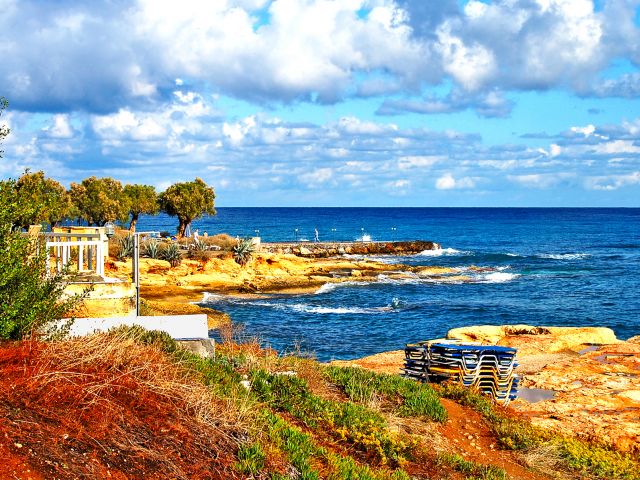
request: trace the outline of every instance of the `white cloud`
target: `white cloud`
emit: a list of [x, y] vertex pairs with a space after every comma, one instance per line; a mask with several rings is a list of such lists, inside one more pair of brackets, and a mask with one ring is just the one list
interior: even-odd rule
[[333, 172], [331, 168], [320, 168], [303, 174], [299, 175], [299, 180], [310, 187], [316, 188], [332, 179], [333, 177]]
[[594, 151], [601, 154], [636, 154], [640, 153], [640, 146], [634, 144], [634, 142], [630, 140], [613, 140], [615, 141], [606, 142], [599, 144], [594, 147]]
[[586, 179], [585, 184], [585, 188], [592, 190], [610, 191], [617, 190], [623, 187], [640, 184], [640, 171], [636, 171], [623, 175], [614, 175], [595, 177]]
[[472, 178], [468, 177], [464, 177], [456, 179], [451, 173], [446, 173], [437, 180], [435, 185], [438, 190], [463, 189], [470, 189], [475, 187], [475, 182]]
[[139, 141], [145, 141], [164, 138], [167, 134], [167, 129], [151, 116], [139, 117], [131, 111], [122, 108], [120, 111], [114, 114], [103, 116], [94, 116], [92, 120], [92, 126], [97, 135], [103, 139], [120, 140], [123, 138], [128, 138]]
[[397, 163], [400, 170], [407, 170], [417, 168], [424, 169], [429, 168], [439, 162], [443, 161], [443, 157], [439, 156], [417, 156], [414, 155], [410, 156], [404, 156], [399, 158]]
[[68, 139], [74, 136], [74, 131], [69, 122], [69, 116], [66, 114], [57, 114], [52, 117], [53, 124], [43, 129], [47, 134], [50, 138], [63, 139]]
[[522, 185], [529, 188], [546, 189], [559, 183], [561, 179], [561, 176], [554, 174], [527, 174], [525, 175], [510, 175], [506, 178], [511, 181]]

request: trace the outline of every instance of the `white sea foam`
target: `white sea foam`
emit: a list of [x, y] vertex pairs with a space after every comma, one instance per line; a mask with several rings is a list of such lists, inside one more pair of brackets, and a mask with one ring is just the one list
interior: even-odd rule
[[356, 242], [372, 242], [373, 240], [370, 234], [366, 234], [366, 233], [361, 236], [355, 239]]
[[493, 272], [483, 275], [480, 279], [480, 283], [505, 283], [515, 279], [521, 275], [512, 273], [498, 272]]
[[[224, 297], [224, 296], [217, 294], [206, 292], [205, 292], [201, 301], [202, 303], [217, 302], [221, 301]], [[196, 303], [200, 303], [198, 302], [193, 302]]]
[[365, 286], [370, 284], [373, 282], [364, 282], [349, 281], [345, 282], [326, 283], [317, 290], [315, 292], [316, 295], [321, 294], [325, 294], [330, 292], [338, 288], [353, 286]]
[[541, 258], [547, 259], [562, 260], [578, 260], [586, 258], [590, 256], [590, 254], [584, 253], [567, 253], [565, 254], [542, 254], [538, 256]]
[[430, 250], [425, 250], [417, 254], [417, 256], [437, 257], [442, 256], [468, 255], [472, 253], [468, 251], [463, 251], [452, 248], [447, 248], [443, 249], [442, 248], [438, 249]]

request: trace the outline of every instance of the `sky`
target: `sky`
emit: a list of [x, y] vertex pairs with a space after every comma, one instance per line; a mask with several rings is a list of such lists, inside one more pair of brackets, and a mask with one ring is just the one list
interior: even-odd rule
[[213, 0], [71, 1], [0, 0], [0, 94], [11, 103], [0, 119], [12, 132], [3, 142], [0, 178], [17, 177], [26, 169], [44, 172], [67, 186], [92, 175], [155, 186], [160, 192], [173, 183], [201, 178], [216, 189], [216, 206], [532, 206], [640, 206], [640, 0]]

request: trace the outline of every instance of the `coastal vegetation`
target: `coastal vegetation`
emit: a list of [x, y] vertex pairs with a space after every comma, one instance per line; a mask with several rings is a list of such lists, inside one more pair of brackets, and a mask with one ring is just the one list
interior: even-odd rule
[[[76, 221], [90, 225], [104, 226], [108, 222], [129, 223], [128, 229], [133, 233], [141, 215], [155, 215], [161, 211], [178, 218], [177, 235], [181, 237], [191, 222], [205, 214], [215, 215], [214, 201], [215, 197], [214, 190], [198, 177], [192, 182], [175, 183], [164, 192], [158, 194], [153, 186], [137, 184], [127, 184], [123, 186], [121, 182], [110, 177], [98, 178], [94, 176], [85, 179], [78, 183], [71, 183], [69, 190], [57, 181], [47, 177], [43, 171], [33, 172], [27, 170], [14, 182], [13, 193], [22, 204], [32, 206], [28, 209], [14, 211], [13, 223], [25, 229], [32, 225], [43, 224], [52, 229], [65, 220]], [[3, 136], [8, 135], [8, 127], [1, 130]]]
[[131, 217], [129, 228], [130, 231], [134, 232], [138, 221], [141, 214], [156, 215], [159, 211], [160, 207], [158, 201], [158, 197], [154, 187], [149, 185], [128, 184], [124, 186], [123, 192], [127, 201], [129, 213]]
[[[132, 327], [75, 340], [0, 343], [1, 386], [11, 383], [12, 389], [0, 388], [0, 413], [7, 420], [0, 425], [0, 433], [11, 439], [9, 458], [0, 469], [0, 474], [9, 475], [8, 467], [21, 461], [43, 477], [83, 477], [130, 476], [150, 478], [229, 478], [379, 479], [442, 478], [507, 479], [579, 478], [638, 479], [638, 460], [589, 441], [563, 437], [556, 433], [532, 427], [476, 393], [454, 386], [435, 388], [393, 376], [319, 364], [312, 359], [275, 353], [252, 342], [239, 344], [227, 338], [217, 345], [215, 356], [204, 358], [189, 352], [165, 334]], [[487, 434], [496, 445], [481, 461], [458, 449], [468, 434], [451, 426], [444, 402], [458, 401], [463, 416], [471, 418], [478, 411], [486, 423]]]
[[214, 206], [215, 195], [213, 189], [207, 185], [202, 179], [196, 177], [195, 181], [178, 183], [172, 185], [160, 195], [159, 200], [162, 211], [171, 216], [177, 216], [179, 223], [177, 233], [179, 237], [184, 236], [186, 230], [193, 220], [199, 218], [204, 214], [214, 215], [216, 212]]
[[64, 297], [63, 273], [48, 276], [45, 250], [39, 247], [39, 238], [22, 234], [16, 224], [16, 219], [25, 216], [37, 215], [39, 205], [31, 203], [16, 194], [17, 183], [12, 180], [0, 181], [0, 258], [0, 339], [20, 339], [36, 331], [41, 330], [62, 317], [76, 305], [78, 297]]

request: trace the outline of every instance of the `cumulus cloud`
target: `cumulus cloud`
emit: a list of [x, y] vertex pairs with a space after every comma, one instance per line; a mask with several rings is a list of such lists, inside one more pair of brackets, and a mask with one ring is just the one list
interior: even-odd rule
[[593, 190], [610, 191], [617, 190], [623, 187], [640, 184], [640, 171], [635, 171], [624, 175], [613, 175], [588, 178], [585, 182], [586, 188]]
[[432, 113], [474, 108], [483, 116], [507, 116], [512, 106], [501, 91], [568, 87], [583, 95], [637, 97], [638, 73], [631, 73], [603, 81], [600, 74], [617, 58], [640, 64], [640, 34], [633, 20], [638, 2], [623, 0], [610, 0], [598, 11], [591, 0], [500, 0], [490, 3], [471, 0], [461, 7], [455, 0], [428, 2], [420, 0], [353, 0], [342, 2], [319, 0], [167, 1], [137, 0], [125, 7], [119, 2], [47, 2], [7, 0], [0, 18], [0, 49], [4, 60], [0, 66], [0, 81], [16, 107], [27, 111], [114, 113], [121, 109], [154, 108], [170, 99], [177, 81], [261, 104], [302, 101], [333, 103], [349, 96], [373, 96], [397, 92], [418, 97], [428, 87], [451, 79], [456, 87], [448, 98], [428, 97], [416, 103], [382, 105], [381, 112], [410, 111]]
[[471, 189], [475, 187], [475, 182], [473, 178], [467, 177], [462, 177], [457, 179], [453, 177], [452, 173], [446, 173], [436, 180], [435, 187], [439, 190], [464, 189]]
[[439, 114], [458, 112], [468, 109], [473, 109], [482, 117], [507, 117], [511, 112], [514, 102], [506, 99], [502, 93], [495, 90], [473, 94], [459, 90], [454, 90], [444, 97], [431, 96], [422, 100], [385, 100], [376, 112], [379, 115], [400, 115], [406, 113]]

